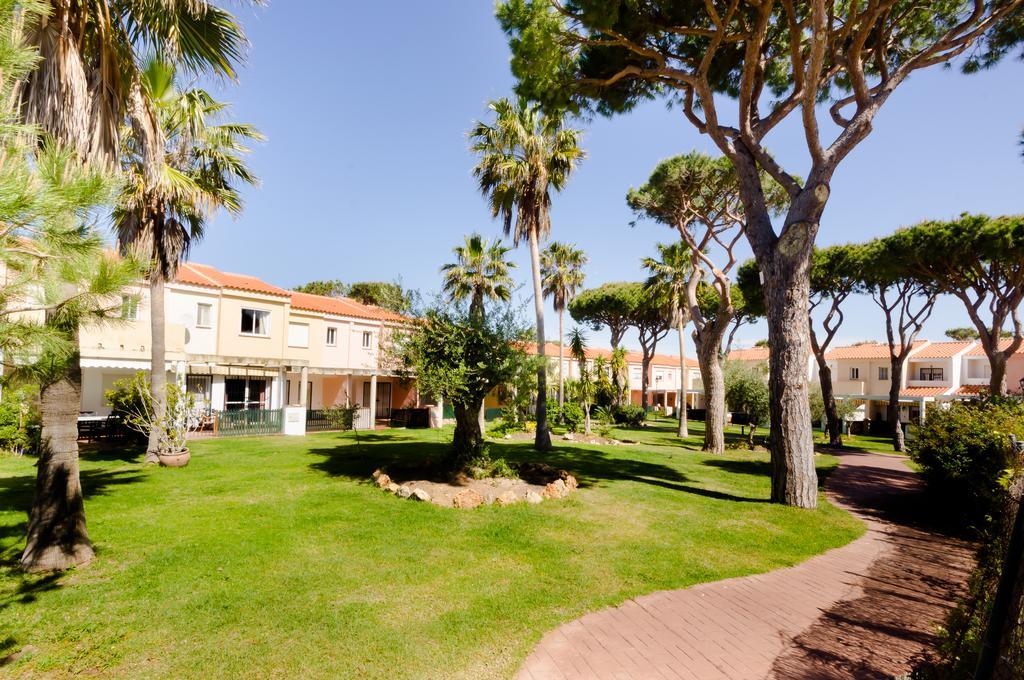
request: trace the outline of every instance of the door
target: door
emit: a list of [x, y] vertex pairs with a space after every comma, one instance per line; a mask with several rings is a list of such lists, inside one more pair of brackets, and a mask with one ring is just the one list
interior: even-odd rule
[[[390, 419], [391, 415], [391, 384], [382, 382], [377, 384], [376, 403], [376, 419]], [[371, 386], [369, 382], [363, 382], [363, 396], [362, 403], [365, 408], [370, 404], [370, 396]]]

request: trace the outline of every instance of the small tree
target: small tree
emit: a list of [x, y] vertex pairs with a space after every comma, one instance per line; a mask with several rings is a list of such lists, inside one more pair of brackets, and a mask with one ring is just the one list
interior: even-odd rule
[[397, 356], [401, 357], [403, 374], [415, 375], [421, 393], [442, 398], [452, 404], [456, 422], [450, 463], [453, 471], [464, 471], [474, 460], [484, 456], [484, 442], [478, 416], [485, 397], [496, 387], [511, 381], [530, 360], [522, 348], [529, 331], [518, 321], [509, 309], [481, 320], [463, 311], [449, 307], [440, 307], [428, 311], [420, 323], [406, 335], [398, 339]]
[[582, 285], [584, 280], [583, 268], [587, 261], [587, 256], [583, 251], [571, 245], [553, 241], [541, 254], [541, 272], [544, 295], [552, 299], [553, 306], [559, 317], [558, 398], [558, 403], [560, 410], [564, 403], [564, 313], [567, 305]]
[[[575, 321], [588, 326], [595, 330], [608, 327], [613, 353], [620, 348], [623, 335], [630, 326], [630, 320], [643, 298], [642, 291], [635, 284], [626, 282], [614, 282], [580, 292], [569, 304], [570, 314]], [[625, 386], [623, 382], [622, 373], [617, 366], [611, 366], [611, 380], [617, 405], [621, 403], [621, 396]]]
[[643, 267], [648, 271], [649, 275], [646, 285], [653, 295], [671, 300], [672, 323], [676, 328], [679, 344], [680, 386], [677, 397], [678, 425], [677, 435], [681, 438], [689, 437], [687, 414], [687, 381], [689, 372], [686, 361], [685, 329], [690, 319], [690, 311], [687, 302], [686, 289], [692, 270], [692, 262], [686, 245], [680, 242], [669, 245], [655, 244], [660, 258], [644, 258]]
[[578, 365], [579, 379], [576, 384], [576, 391], [581, 403], [584, 414], [585, 434], [589, 435], [591, 431], [591, 408], [593, 404], [596, 392], [596, 387], [588, 363], [586, 352], [586, 338], [581, 329], [577, 327], [572, 330], [569, 335], [569, 341], [570, 353]]
[[672, 302], [666, 297], [653, 294], [650, 290], [646, 291], [642, 283], [635, 284], [642, 301], [634, 310], [630, 320], [630, 325], [637, 330], [642, 353], [641, 398], [641, 407], [645, 413], [648, 406], [648, 394], [650, 378], [650, 366], [656, 351], [658, 342], [664, 338], [672, 327]]
[[111, 389], [105, 393], [107, 401], [112, 407], [112, 412], [122, 418], [123, 422], [149, 440], [156, 440], [158, 454], [171, 455], [183, 452], [187, 449], [187, 437], [189, 433], [197, 431], [202, 424], [201, 411], [197, 409], [194, 397], [176, 384], [168, 384], [166, 404], [162, 414], [154, 408], [152, 388], [144, 372], [138, 372], [132, 377], [116, 381]]
[[741, 362], [727, 362], [724, 377], [726, 400], [731, 411], [745, 414], [748, 418], [749, 430], [747, 444], [753, 450], [756, 428], [768, 421], [770, 396], [767, 384], [767, 376], [764, 371], [763, 367], [751, 365]]
[[[939, 292], [951, 294], [962, 301], [991, 366], [990, 393], [1000, 395], [1007, 394], [1006, 367], [1008, 359], [1024, 345], [1024, 322], [1019, 311], [1024, 298], [1024, 216], [1009, 216], [994, 218], [982, 215], [963, 215], [958, 220], [925, 222], [898, 231], [887, 239], [908, 272]], [[1011, 338], [1004, 342], [1005, 325], [1012, 325]]]
[[884, 315], [890, 358], [890, 387], [887, 408], [887, 419], [891, 427], [894, 449], [901, 453], [906, 451], [904, 435], [900, 417], [899, 397], [904, 366], [918, 336], [933, 310], [937, 294], [935, 287], [917, 278], [908, 271], [902, 248], [890, 238], [876, 240], [864, 246], [863, 257], [866, 264], [861, 270], [862, 283]]

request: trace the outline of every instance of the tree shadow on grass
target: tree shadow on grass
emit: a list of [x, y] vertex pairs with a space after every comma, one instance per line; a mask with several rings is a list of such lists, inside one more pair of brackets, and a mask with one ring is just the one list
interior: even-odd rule
[[80, 444], [80, 456], [81, 460], [109, 462], [142, 463], [145, 452], [145, 446], [133, 443], [98, 443]]
[[[133, 483], [145, 478], [140, 471], [133, 469], [121, 470], [84, 470], [79, 473], [84, 498], [88, 501], [92, 497], [109, 493], [112, 487]], [[17, 570], [17, 562], [24, 547], [24, 540], [27, 529], [27, 521], [8, 523], [0, 523], [0, 545], [4, 546], [0, 551], [0, 568], [10, 568], [13, 575], [29, 580], [39, 579], [22, 573]], [[12, 477], [0, 478], [0, 507], [12, 508], [24, 512], [26, 519], [31, 508], [35, 487], [36, 478], [32, 475], [22, 475]], [[85, 512], [88, 518], [88, 505]]]
[[[511, 463], [542, 462], [568, 470], [576, 477], [581, 487], [599, 486], [606, 481], [630, 481], [720, 500], [739, 502], [766, 502], [767, 499], [740, 496], [685, 483], [692, 481], [679, 471], [671, 467], [634, 458], [612, 457], [606, 451], [577, 446], [569, 447], [556, 447], [546, 453], [537, 452], [528, 446], [491, 443], [491, 458], [503, 457]], [[362, 435], [330, 448], [314, 448], [309, 452], [324, 459], [309, 466], [331, 476], [339, 476], [369, 483], [373, 470], [398, 464], [406, 468], [418, 464], [426, 466], [444, 459], [448, 454], [450, 442], [410, 441], [386, 434], [375, 433], [371, 436]]]
[[[755, 460], [709, 459], [702, 462], [709, 467], [715, 467], [734, 474], [747, 475], [771, 479], [771, 461]], [[826, 481], [836, 470], [838, 466], [817, 467], [818, 489], [824, 489]]]

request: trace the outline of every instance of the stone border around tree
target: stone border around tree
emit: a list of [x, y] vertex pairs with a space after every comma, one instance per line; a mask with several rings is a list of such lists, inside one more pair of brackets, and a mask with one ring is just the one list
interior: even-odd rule
[[373, 471], [372, 478], [377, 487], [403, 499], [434, 503], [438, 506], [471, 509], [486, 505], [506, 506], [521, 503], [538, 504], [546, 500], [565, 498], [575, 491], [579, 486], [575, 476], [564, 470], [560, 470], [543, 463], [527, 463], [519, 466], [520, 481], [539, 486], [543, 481], [531, 482], [530, 480], [552, 479], [539, 492], [532, 489], [523, 494], [510, 489], [499, 495], [492, 497], [486, 496], [471, 488], [466, 488], [455, 495], [450, 506], [435, 501], [427, 491], [416, 486], [416, 482], [400, 484], [391, 479], [383, 467]]

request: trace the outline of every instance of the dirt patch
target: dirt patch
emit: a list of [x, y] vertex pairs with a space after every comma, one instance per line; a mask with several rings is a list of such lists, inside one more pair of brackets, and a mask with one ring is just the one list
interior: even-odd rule
[[495, 477], [478, 479], [463, 474], [451, 475], [432, 467], [397, 467], [377, 470], [373, 474], [373, 480], [378, 487], [401, 498], [430, 502], [443, 507], [471, 509], [483, 505], [509, 505], [521, 502], [538, 503], [552, 499], [566, 497], [578, 487], [575, 477], [564, 470], [559, 470], [542, 463], [526, 463], [517, 467], [518, 478]]
[[[560, 440], [570, 442], [597, 445], [629, 445], [637, 443], [630, 440], [619, 440], [611, 438], [602, 437], [594, 434], [589, 435], [585, 435], [577, 433], [571, 433], [564, 435], [552, 435], [552, 440], [556, 441]], [[533, 441], [536, 435], [532, 432], [516, 432], [503, 435], [500, 439], [518, 441]]]

